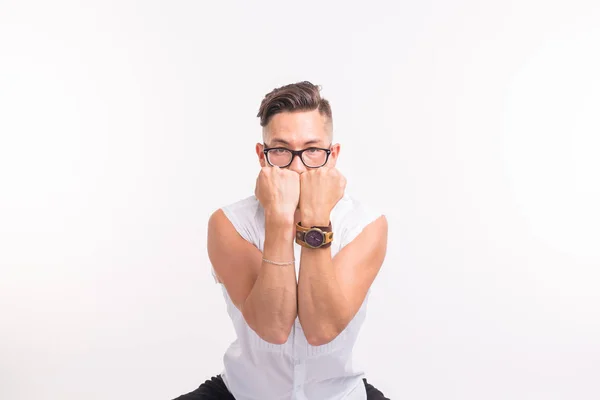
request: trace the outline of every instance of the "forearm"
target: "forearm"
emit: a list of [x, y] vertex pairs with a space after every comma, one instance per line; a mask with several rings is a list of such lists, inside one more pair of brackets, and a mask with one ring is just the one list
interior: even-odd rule
[[346, 326], [348, 319], [348, 308], [336, 274], [331, 256], [331, 248], [319, 249], [302, 248], [298, 286], [298, 315], [306, 337], [310, 344], [318, 345], [327, 343], [335, 338]]
[[[284, 266], [271, 264], [263, 261], [257, 278], [252, 289], [245, 302], [242, 311], [245, 319], [254, 330], [265, 340], [272, 343], [284, 343], [287, 339], [297, 314], [297, 288], [294, 264]], [[293, 260], [294, 256], [293, 246], [294, 230], [293, 221], [285, 221], [280, 218], [271, 217], [266, 215], [265, 241], [263, 251], [263, 257], [268, 260], [279, 262], [285, 262]]]

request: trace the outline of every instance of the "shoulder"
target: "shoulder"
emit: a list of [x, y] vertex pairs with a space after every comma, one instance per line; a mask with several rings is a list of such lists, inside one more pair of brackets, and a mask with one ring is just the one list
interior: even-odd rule
[[253, 195], [242, 199], [229, 203], [214, 211], [210, 218], [211, 221], [221, 224], [229, 223], [234, 227], [238, 234], [251, 243], [256, 244], [258, 239], [257, 234], [259, 232], [258, 225], [262, 208], [257, 198]]
[[370, 206], [353, 195], [346, 193], [336, 205], [332, 211], [332, 219], [335, 219], [340, 225], [355, 224], [368, 224], [383, 214], [374, 207]]
[[251, 212], [255, 212], [260, 205], [260, 203], [257, 198], [253, 195], [246, 197], [225, 205], [220, 208], [225, 213], [236, 213]]
[[332, 225], [337, 232], [340, 238], [342, 247], [348, 244], [362, 232], [364, 228], [377, 220], [381, 217], [384, 226], [387, 230], [387, 221], [384, 215], [378, 209], [367, 204], [351, 194], [346, 193], [334, 208], [332, 212]]

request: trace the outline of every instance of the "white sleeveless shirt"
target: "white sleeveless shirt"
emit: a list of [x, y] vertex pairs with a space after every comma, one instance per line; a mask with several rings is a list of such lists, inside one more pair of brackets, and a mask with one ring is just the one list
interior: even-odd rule
[[[364, 375], [363, 370], [352, 362], [352, 350], [365, 317], [369, 291], [359, 310], [344, 330], [332, 342], [315, 347], [308, 343], [297, 316], [286, 343], [280, 345], [267, 342], [259, 337], [248, 325], [238, 308], [234, 305], [225, 287], [221, 285], [228, 313], [233, 323], [237, 338], [228, 348], [223, 358], [224, 368], [221, 374], [225, 385], [237, 400], [280, 400], [287, 399], [332, 400], [342, 399], [351, 400], [366, 400], [366, 390], [362, 379]], [[332, 257], [359, 234], [364, 227], [381, 215], [374, 212], [345, 193], [330, 214], [334, 238], [331, 248]], [[254, 195], [221, 208], [240, 235], [255, 246], [262, 252], [265, 238], [264, 209]], [[294, 243], [296, 280], [299, 272], [301, 246]], [[216, 273], [211, 269], [217, 283]]]

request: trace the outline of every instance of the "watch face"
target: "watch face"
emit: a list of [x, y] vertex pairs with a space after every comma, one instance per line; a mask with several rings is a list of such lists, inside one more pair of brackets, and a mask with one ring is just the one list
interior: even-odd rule
[[324, 239], [323, 235], [320, 231], [316, 230], [311, 230], [305, 233], [305, 242], [311, 246], [314, 247], [320, 247], [323, 243]]

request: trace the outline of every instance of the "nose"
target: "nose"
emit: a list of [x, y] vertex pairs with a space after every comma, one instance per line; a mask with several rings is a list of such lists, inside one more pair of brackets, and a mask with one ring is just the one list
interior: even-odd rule
[[301, 156], [294, 155], [291, 163], [288, 168], [293, 171], [299, 174], [304, 173], [307, 169], [305, 165], [304, 165], [300, 157]]

